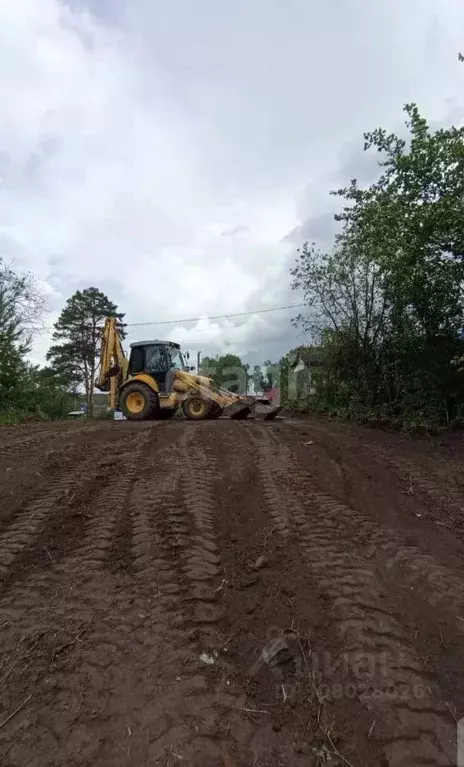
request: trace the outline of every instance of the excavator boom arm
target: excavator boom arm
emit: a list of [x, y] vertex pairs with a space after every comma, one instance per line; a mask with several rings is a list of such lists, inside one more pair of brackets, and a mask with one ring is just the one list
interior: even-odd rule
[[113, 317], [108, 317], [105, 322], [104, 328], [102, 334], [102, 342], [100, 356], [99, 372], [94, 386], [101, 391], [110, 392], [110, 405], [111, 409], [115, 409], [117, 404], [118, 387], [126, 380], [128, 372], [128, 361], [122, 346], [120, 335], [117, 326], [117, 320]]

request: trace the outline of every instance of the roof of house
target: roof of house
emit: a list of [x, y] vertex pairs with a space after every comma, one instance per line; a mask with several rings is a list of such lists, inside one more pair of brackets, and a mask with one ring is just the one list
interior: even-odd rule
[[323, 364], [324, 359], [324, 355], [322, 351], [308, 347], [301, 346], [298, 350], [296, 358], [293, 364], [295, 367], [300, 361], [307, 365], [319, 365]]

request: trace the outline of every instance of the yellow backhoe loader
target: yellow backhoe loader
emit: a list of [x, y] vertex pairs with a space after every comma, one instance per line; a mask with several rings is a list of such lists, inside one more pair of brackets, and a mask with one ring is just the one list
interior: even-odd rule
[[107, 318], [103, 330], [99, 372], [94, 386], [101, 391], [109, 392], [111, 410], [120, 409], [128, 420], [168, 419], [181, 408], [185, 416], [192, 420], [215, 419], [223, 414], [236, 419], [243, 419], [252, 413], [265, 419], [273, 419], [282, 408], [273, 406], [268, 399], [236, 394], [216, 386], [210, 378], [192, 373], [183, 356], [179, 344], [167, 341], [149, 340], [131, 344], [130, 358], [127, 358], [122, 345], [115, 318]]

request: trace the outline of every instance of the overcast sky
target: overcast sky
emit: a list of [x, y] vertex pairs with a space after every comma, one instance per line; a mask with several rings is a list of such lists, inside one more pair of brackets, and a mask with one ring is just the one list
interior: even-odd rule
[[[334, 199], [327, 192], [352, 177], [372, 178], [372, 161], [362, 153], [362, 133], [379, 125], [395, 130], [402, 124], [402, 104], [413, 99], [431, 120], [461, 122], [464, 112], [464, 68], [457, 63], [457, 52], [464, 48], [464, 6], [461, 0], [233, 0], [66, 0], [2, 0], [0, 7], [0, 255], [35, 273], [49, 296], [48, 325], [54, 321], [65, 300], [76, 289], [95, 284], [119, 304], [129, 322], [195, 317], [270, 308], [299, 300], [290, 289], [289, 269], [297, 246], [306, 238], [330, 245]], [[276, 357], [304, 338], [290, 327], [291, 310], [223, 321], [131, 329], [130, 339], [158, 336], [179, 340], [191, 350], [240, 352], [253, 361]], [[42, 360], [49, 340], [45, 334], [38, 339], [33, 356]]]

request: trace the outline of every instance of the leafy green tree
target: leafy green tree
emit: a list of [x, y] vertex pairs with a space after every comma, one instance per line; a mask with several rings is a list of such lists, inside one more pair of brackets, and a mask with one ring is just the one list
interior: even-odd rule
[[216, 386], [224, 388], [236, 393], [246, 393], [248, 389], [249, 375], [249, 366], [243, 362], [237, 355], [229, 354], [214, 358], [204, 357], [201, 366], [201, 373], [211, 378]]
[[261, 365], [254, 365], [252, 376], [253, 386], [255, 393], [263, 392], [265, 388], [265, 378], [263, 373], [263, 369]]
[[262, 365], [254, 365], [252, 377], [255, 392], [258, 393], [270, 391], [274, 386], [279, 386], [280, 380], [280, 372], [278, 363], [272, 363], [271, 360], [265, 360]]
[[117, 317], [120, 334], [124, 337], [123, 313], [118, 312], [117, 306], [103, 293], [94, 286], [81, 291], [77, 291], [69, 298], [54, 327], [53, 339], [54, 343], [47, 353], [47, 360], [51, 361], [53, 368], [63, 381], [76, 386], [83, 385], [85, 390], [89, 418], [93, 416], [93, 397], [94, 383], [101, 345], [102, 331], [106, 317]]
[[[333, 362], [334, 368], [326, 379], [328, 389], [322, 399], [330, 400], [339, 389], [342, 400], [349, 401], [345, 385], [347, 380], [353, 381], [353, 397], [368, 400], [375, 391], [374, 378], [377, 372], [378, 341], [383, 338], [388, 322], [388, 307], [381, 268], [372, 259], [369, 254], [340, 240], [332, 253], [321, 253], [312, 245], [304, 244], [298, 254], [295, 266], [292, 271], [294, 289], [302, 289], [309, 312], [296, 318], [294, 324], [301, 327], [328, 352], [324, 357], [326, 366]], [[309, 364], [309, 357], [313, 355], [313, 362], [320, 358], [320, 349], [309, 346], [303, 355], [305, 364]], [[344, 385], [339, 379], [340, 365], [343, 369]]]
[[248, 386], [248, 368], [237, 355], [227, 354], [218, 358], [215, 370], [214, 379], [217, 385], [236, 393], [246, 393]]
[[304, 244], [302, 249], [298, 251], [295, 265], [291, 272], [293, 279], [292, 287], [303, 292], [305, 302], [309, 308], [309, 313], [299, 315], [294, 321], [295, 325], [299, 326], [319, 341], [327, 327], [337, 332], [348, 330], [367, 354], [370, 345], [375, 342], [386, 321], [387, 310], [384, 286], [384, 279], [380, 268], [373, 260], [369, 253], [347, 245], [341, 241], [331, 253], [322, 253], [313, 245]]
[[28, 274], [21, 274], [15, 271], [12, 266], [0, 259], [0, 410], [17, 407], [27, 370], [26, 356], [30, 349], [33, 327], [43, 311], [43, 299], [33, 277]]
[[218, 357], [214, 358], [206, 356], [202, 359], [199, 372], [200, 374], [209, 378], [213, 378], [216, 370], [216, 366]]
[[322, 254], [306, 243], [299, 252], [293, 272], [293, 287], [303, 291], [309, 311], [295, 320], [321, 344], [323, 354], [323, 374], [319, 375], [315, 398], [319, 407], [344, 415], [380, 418], [417, 423], [445, 423], [461, 415], [464, 398], [464, 378], [453, 361], [464, 355], [460, 332], [464, 325], [463, 287], [464, 283], [464, 232], [462, 225], [464, 210], [464, 126], [432, 131], [414, 103], [405, 107], [409, 140], [402, 139], [381, 129], [365, 134], [365, 150], [375, 149], [379, 154], [379, 179], [365, 190], [355, 180], [335, 193], [344, 199], [344, 208], [336, 218], [342, 225], [331, 253]]
[[55, 375], [49, 368], [42, 368], [32, 365], [27, 365], [25, 374], [21, 379], [17, 392], [17, 405], [21, 413], [28, 417], [44, 419], [54, 419], [63, 418], [72, 409], [73, 401], [73, 395], [69, 388], [61, 379], [59, 375]]
[[457, 331], [462, 321], [462, 283], [464, 276], [464, 231], [462, 225], [464, 210], [464, 127], [442, 128], [433, 132], [414, 103], [405, 106], [409, 141], [380, 129], [365, 134], [365, 150], [374, 149], [383, 157], [379, 164], [382, 169], [379, 179], [366, 190], [360, 189], [356, 181], [335, 193], [347, 201], [343, 211], [337, 218], [345, 224], [340, 238], [345, 247], [366, 253], [382, 269], [388, 301], [397, 319], [410, 318], [428, 335]]
[[30, 274], [19, 273], [11, 266], [0, 260], [0, 423], [8, 424], [31, 418], [54, 418], [63, 417], [69, 410], [72, 403], [70, 393], [69, 381], [64, 381], [60, 374], [49, 368], [40, 368], [31, 364], [27, 357], [34, 331], [43, 311], [44, 302], [35, 280]]
[[61, 388], [66, 391], [72, 396], [77, 396], [78, 392], [78, 387], [74, 378], [68, 375], [66, 371], [49, 366], [45, 366], [36, 369], [38, 379], [46, 385], [48, 384], [52, 387]]
[[32, 379], [35, 386], [35, 398], [40, 408], [48, 418], [63, 418], [73, 408], [74, 396], [74, 392], [71, 386], [58, 374], [46, 367], [35, 370]]

